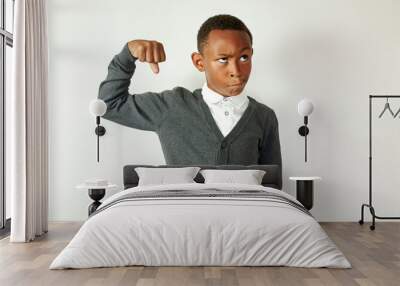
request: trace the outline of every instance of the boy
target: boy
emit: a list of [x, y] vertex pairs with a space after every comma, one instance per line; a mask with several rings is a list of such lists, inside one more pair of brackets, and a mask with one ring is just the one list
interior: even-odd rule
[[121, 52], [114, 57], [109, 66], [107, 78], [100, 85], [98, 98], [104, 100], [107, 105], [107, 111], [103, 117], [126, 126], [138, 129], [154, 131], [158, 134], [167, 165], [218, 165], [237, 164], [246, 165], [269, 164], [282, 164], [277, 118], [273, 110], [242, 92], [249, 78], [251, 70], [252, 46], [252, 34], [241, 20], [231, 15], [216, 15], [205, 21], [200, 28], [197, 37], [198, 52], [192, 53], [192, 63], [201, 72], [205, 72], [206, 80], [202, 89], [197, 89], [192, 92], [180, 86], [159, 93], [147, 92], [140, 94], [129, 94], [128, 89], [136, 67], [136, 60], [149, 63], [153, 72], [159, 73], [158, 63], [166, 60], [165, 52], [162, 44], [156, 41], [134, 40], [127, 43]]

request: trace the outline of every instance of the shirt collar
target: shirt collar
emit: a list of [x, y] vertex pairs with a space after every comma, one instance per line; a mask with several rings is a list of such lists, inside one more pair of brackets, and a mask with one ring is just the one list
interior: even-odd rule
[[214, 91], [208, 87], [207, 83], [206, 81], [203, 85], [202, 89], [202, 93], [204, 101], [208, 104], [217, 104], [221, 102], [224, 102], [224, 98], [228, 99], [225, 101], [230, 102], [234, 105], [234, 106], [239, 107], [248, 100], [247, 96], [243, 92], [238, 95], [234, 96], [225, 97]]

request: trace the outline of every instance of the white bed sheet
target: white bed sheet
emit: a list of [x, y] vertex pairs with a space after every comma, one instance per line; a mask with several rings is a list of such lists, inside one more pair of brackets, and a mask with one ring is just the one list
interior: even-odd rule
[[[136, 265], [155, 266], [276, 266], [313, 267], [351, 268], [350, 263], [332, 241], [314, 218], [289, 205], [257, 199], [205, 198], [188, 198], [184, 199], [156, 199], [122, 202], [105, 209], [87, 220], [71, 241], [50, 265], [50, 269], [106, 267]], [[136, 187], [122, 191], [106, 199], [100, 207], [130, 192], [173, 190], [202, 190], [206, 188], [217, 188], [221, 190], [262, 190], [282, 195], [297, 202], [294, 197], [276, 189], [261, 186], [232, 184], [205, 184], [192, 183], [186, 184], [147, 186]]]

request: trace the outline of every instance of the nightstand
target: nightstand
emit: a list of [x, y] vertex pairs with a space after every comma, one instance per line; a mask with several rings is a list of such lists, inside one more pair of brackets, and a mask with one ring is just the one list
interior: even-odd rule
[[315, 180], [320, 180], [321, 178], [322, 177], [317, 177], [313, 176], [315, 177], [289, 177], [290, 180], [292, 180], [296, 181], [296, 199], [304, 205], [304, 206], [307, 210], [311, 210], [313, 206], [313, 184]]
[[114, 184], [110, 184], [102, 186], [98, 186], [82, 184], [75, 187], [78, 189], [86, 189], [88, 190], [88, 194], [89, 196], [94, 202], [88, 206], [88, 216], [90, 216], [101, 204], [100, 200], [104, 197], [107, 189], [109, 189], [117, 187], [118, 186]]

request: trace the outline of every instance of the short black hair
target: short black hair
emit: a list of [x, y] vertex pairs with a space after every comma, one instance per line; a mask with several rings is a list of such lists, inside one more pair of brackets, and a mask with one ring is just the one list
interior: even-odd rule
[[244, 31], [250, 36], [251, 46], [253, 41], [251, 33], [245, 24], [238, 18], [234, 16], [227, 14], [220, 14], [211, 17], [206, 20], [201, 26], [198, 32], [197, 37], [197, 47], [199, 52], [202, 52], [203, 48], [207, 41], [208, 36], [211, 31], [216, 29], [225, 30], [233, 30]]

